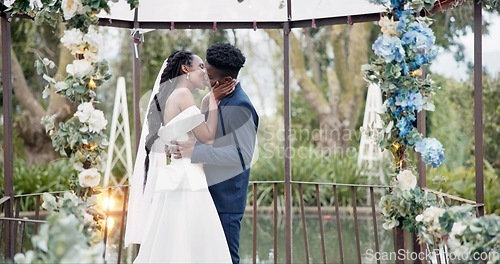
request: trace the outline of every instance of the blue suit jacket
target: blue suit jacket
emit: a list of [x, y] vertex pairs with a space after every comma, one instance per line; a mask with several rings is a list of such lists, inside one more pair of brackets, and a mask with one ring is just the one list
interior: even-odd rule
[[209, 189], [218, 212], [221, 213], [241, 213], [245, 212], [246, 200], [250, 171], [250, 164], [254, 150], [259, 118], [251, 101], [238, 83], [234, 92], [219, 102], [219, 118], [215, 141], [212, 145], [196, 144], [192, 158], [192, 163], [203, 163]]

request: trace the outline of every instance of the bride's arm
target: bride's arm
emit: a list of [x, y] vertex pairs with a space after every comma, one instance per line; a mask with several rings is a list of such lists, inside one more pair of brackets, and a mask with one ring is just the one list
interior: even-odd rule
[[[205, 144], [212, 144], [215, 137], [216, 129], [217, 129], [218, 115], [217, 109], [218, 105], [214, 98], [213, 93], [209, 93], [208, 106], [209, 113], [206, 122], [203, 122], [192, 130], [197, 140]], [[177, 102], [179, 102], [180, 111], [183, 111], [189, 107], [195, 105], [194, 97], [191, 92], [186, 88], [178, 89], [178, 98], [183, 98]]]
[[201, 102], [201, 104], [200, 109], [201, 113], [206, 113], [204, 112], [208, 111], [209, 101], [210, 93], [206, 95], [205, 95]]

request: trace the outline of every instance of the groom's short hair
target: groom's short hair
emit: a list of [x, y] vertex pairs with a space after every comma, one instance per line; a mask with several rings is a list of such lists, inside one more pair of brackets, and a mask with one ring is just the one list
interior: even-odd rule
[[237, 78], [239, 71], [243, 66], [246, 59], [240, 50], [234, 46], [228, 43], [215, 43], [207, 49], [206, 55], [206, 59], [209, 64], [213, 66], [219, 70], [224, 74], [232, 77]]

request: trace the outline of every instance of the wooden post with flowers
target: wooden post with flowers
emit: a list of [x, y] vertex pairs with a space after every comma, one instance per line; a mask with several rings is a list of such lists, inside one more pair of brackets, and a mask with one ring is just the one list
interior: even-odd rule
[[404, 228], [409, 229], [412, 233], [416, 231], [412, 224], [416, 216], [421, 213], [424, 208], [414, 201], [405, 202], [404, 197], [418, 197], [419, 202], [422, 198], [432, 201], [434, 197], [425, 195], [417, 185], [417, 179], [412, 168], [407, 168], [406, 163], [408, 150], [414, 150], [420, 154], [424, 162], [435, 167], [439, 166], [444, 160], [444, 151], [441, 144], [436, 139], [424, 137], [416, 127], [416, 115], [424, 110], [433, 111], [432, 97], [438, 88], [433, 83], [429, 76], [422, 76], [422, 67], [430, 62], [437, 54], [434, 34], [429, 27], [431, 20], [424, 16], [420, 16], [433, 8], [436, 0], [418, 0], [414, 1], [398, 0], [371, 0], [373, 2], [387, 6], [387, 13], [378, 21], [382, 31], [372, 47], [377, 57], [371, 60], [370, 64], [363, 66], [366, 81], [379, 85], [383, 93], [385, 110], [381, 117], [384, 123], [383, 129], [371, 132], [381, 147], [389, 150], [393, 154], [395, 176], [392, 181], [391, 193], [381, 198], [380, 204], [385, 219], [384, 228], [389, 229], [395, 228], [395, 250], [397, 263], [406, 263], [405, 254], [407, 250]]
[[[442, 197], [438, 197], [428, 190], [420, 187], [426, 186], [422, 178], [418, 187], [414, 168], [406, 168], [407, 151], [412, 150], [418, 153], [420, 158], [425, 164], [437, 167], [444, 161], [444, 150], [440, 142], [433, 138], [428, 138], [415, 127], [416, 116], [426, 111], [434, 111], [432, 97], [437, 89], [429, 75], [423, 75], [423, 66], [429, 63], [436, 55], [435, 36], [429, 26], [432, 21], [424, 15], [456, 6], [461, 1], [411, 0], [370, 0], [375, 3], [387, 6], [387, 11], [379, 22], [382, 31], [372, 47], [376, 56], [369, 64], [361, 67], [365, 74], [365, 80], [380, 86], [384, 96], [385, 111], [381, 116], [384, 125], [381, 129], [369, 131], [382, 148], [388, 149], [393, 155], [395, 163], [394, 175], [390, 192], [382, 197], [379, 204], [385, 222], [382, 227], [389, 230], [395, 228], [396, 263], [404, 263], [407, 259], [404, 233], [403, 229], [416, 234], [420, 243], [426, 245], [425, 258], [416, 261], [436, 263], [449, 263], [450, 259], [467, 262], [477, 262], [473, 254], [481, 253], [489, 260], [500, 261], [498, 250], [498, 231], [500, 227], [500, 217], [495, 215], [475, 218], [472, 206], [468, 205], [447, 207]], [[499, 5], [499, 0], [485, 1], [481, 3], [486, 7]], [[420, 165], [419, 170], [424, 171], [426, 166]], [[419, 247], [414, 245], [413, 250], [420, 251]]]
[[[35, 62], [36, 70], [48, 83], [43, 93], [44, 99], [54, 92], [65, 96], [70, 101], [78, 105], [77, 110], [72, 117], [64, 122], [54, 123], [56, 116], [46, 116], [41, 120], [52, 140], [54, 148], [73, 165], [76, 171], [70, 177], [72, 192], [68, 192], [57, 199], [50, 194], [44, 194], [42, 207], [52, 213], [33, 240], [34, 249], [24, 254], [17, 254], [13, 260], [17, 263], [48, 262], [52, 263], [73, 262], [104, 263], [104, 248], [102, 234], [104, 214], [100, 209], [96, 194], [99, 193], [97, 187], [100, 181], [103, 164], [101, 156], [108, 143], [104, 130], [108, 122], [101, 111], [97, 109], [97, 89], [110, 78], [108, 63], [97, 54], [104, 38], [99, 33], [97, 14], [103, 11], [110, 12], [108, 0], [56, 0], [44, 5], [42, 1], [13, 1], [6, 12], [16, 15], [27, 15], [35, 19], [37, 23], [45, 21], [54, 27], [64, 21], [66, 26], [61, 42], [74, 56], [73, 62], [66, 67], [67, 76], [53, 76], [54, 63], [44, 57]], [[136, 8], [139, 0], [127, 0], [131, 9]], [[61, 245], [60, 239], [63, 239], [62, 245], [67, 245], [68, 249], [50, 248], [55, 244]]]

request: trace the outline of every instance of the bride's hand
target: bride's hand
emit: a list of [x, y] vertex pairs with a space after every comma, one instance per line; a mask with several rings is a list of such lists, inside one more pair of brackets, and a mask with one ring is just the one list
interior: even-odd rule
[[236, 79], [232, 79], [231, 81], [223, 83], [216, 82], [216, 83], [212, 89], [212, 91], [214, 94], [215, 99], [217, 102], [221, 100], [225, 97], [233, 92], [235, 88], [237, 82]]

